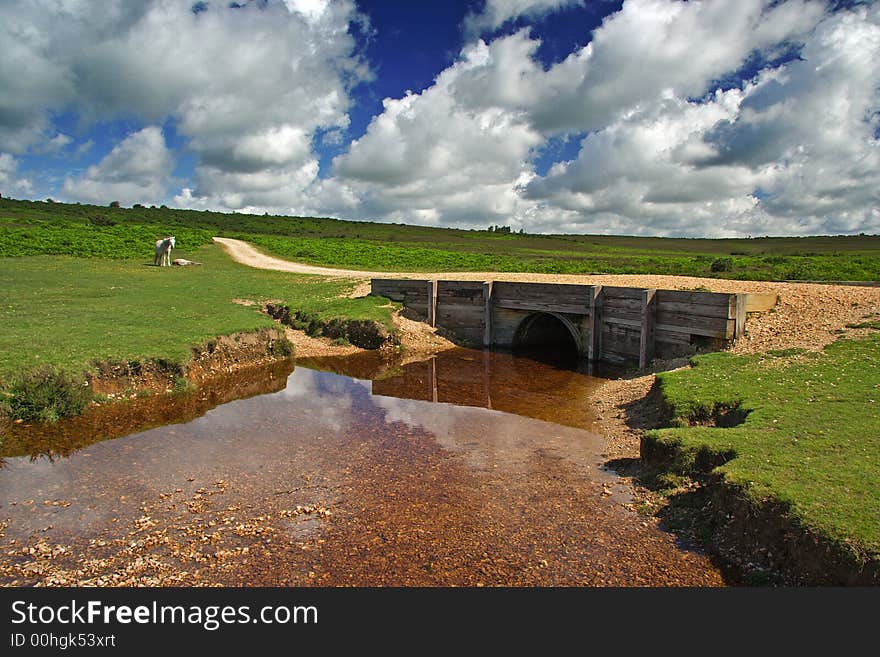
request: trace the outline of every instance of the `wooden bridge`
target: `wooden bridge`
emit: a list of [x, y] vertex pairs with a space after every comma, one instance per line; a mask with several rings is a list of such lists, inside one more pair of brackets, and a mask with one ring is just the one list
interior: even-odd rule
[[470, 346], [513, 348], [523, 346], [572, 344], [579, 354], [590, 361], [636, 362], [643, 368], [654, 358], [669, 358], [695, 353], [699, 348], [719, 349], [743, 333], [747, 314], [767, 310], [777, 302], [776, 295], [756, 294], [736, 294], [590, 285], [477, 281], [372, 279], [371, 294], [402, 302], [409, 315], [446, 330], [461, 343]]

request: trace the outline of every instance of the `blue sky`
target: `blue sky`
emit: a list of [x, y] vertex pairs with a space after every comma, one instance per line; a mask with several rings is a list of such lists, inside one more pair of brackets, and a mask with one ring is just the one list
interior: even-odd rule
[[463, 2], [280, 0], [178, 2], [174, 0], [107, 0], [103, 2], [12, 0], [0, 5], [0, 193], [14, 197], [96, 203], [137, 203], [233, 211], [312, 215], [461, 227], [505, 224], [525, 231], [702, 236], [880, 233], [880, 10], [874, 2], [803, 0], [595, 0], [474, 0]]

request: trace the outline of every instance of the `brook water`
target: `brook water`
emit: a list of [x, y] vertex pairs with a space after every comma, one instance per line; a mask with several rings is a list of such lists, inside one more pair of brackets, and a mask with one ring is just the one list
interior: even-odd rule
[[459, 349], [401, 367], [370, 356], [316, 360], [247, 371], [187, 396], [146, 398], [109, 406], [52, 428], [18, 427], [4, 445], [5, 458], [0, 473], [0, 583], [22, 585], [36, 583], [294, 585], [614, 585], [721, 584], [721, 576], [705, 556], [678, 547], [672, 535], [658, 530], [632, 508], [628, 484], [603, 468], [602, 439], [595, 432], [588, 399], [600, 380], [579, 372], [519, 356]]

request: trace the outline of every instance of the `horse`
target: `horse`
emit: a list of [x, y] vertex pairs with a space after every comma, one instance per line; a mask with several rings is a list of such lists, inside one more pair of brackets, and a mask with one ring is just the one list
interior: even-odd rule
[[171, 266], [171, 252], [175, 245], [175, 237], [171, 236], [163, 239], [156, 240], [155, 246], [154, 266]]

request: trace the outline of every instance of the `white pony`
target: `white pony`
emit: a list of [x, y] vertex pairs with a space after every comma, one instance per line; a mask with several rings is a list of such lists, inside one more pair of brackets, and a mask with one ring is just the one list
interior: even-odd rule
[[171, 252], [175, 245], [175, 237], [173, 236], [155, 241], [155, 248], [154, 265], [159, 266], [171, 266]]

